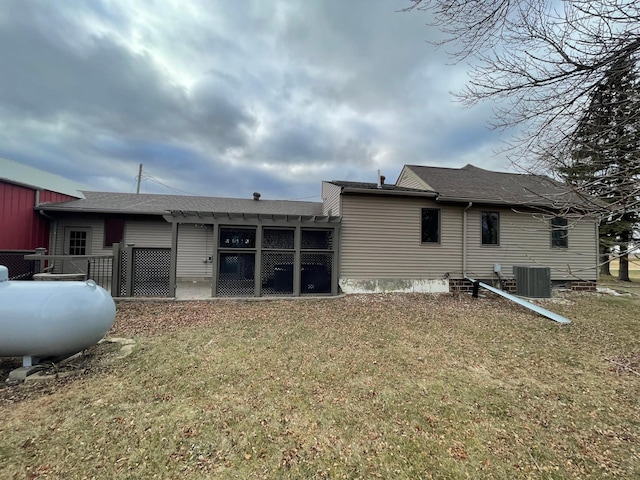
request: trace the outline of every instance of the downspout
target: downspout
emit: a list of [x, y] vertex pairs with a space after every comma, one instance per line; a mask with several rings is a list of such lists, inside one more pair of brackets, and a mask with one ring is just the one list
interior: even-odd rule
[[[600, 282], [601, 263], [604, 257], [600, 253], [600, 242], [601, 244], [599, 232], [601, 221], [600, 216], [595, 223], [596, 250], [596, 284]], [[609, 254], [607, 255], [608, 262], [610, 260]]]
[[[48, 248], [48, 252], [50, 255], [55, 253], [54, 251], [56, 246], [57, 238], [57, 219], [46, 214], [43, 210], [38, 210], [39, 214], [48, 219], [51, 223], [49, 243]], [[40, 189], [36, 190], [35, 204], [35, 208], [38, 208], [40, 205]]]
[[462, 263], [463, 277], [467, 277], [467, 211], [472, 207], [473, 203], [470, 201], [463, 211], [463, 227], [462, 250]]
[[469, 281], [475, 284], [512, 301], [526, 308], [546, 317], [559, 323], [566, 324], [572, 323], [569, 319], [530, 302], [484, 283], [468, 277], [464, 277]]

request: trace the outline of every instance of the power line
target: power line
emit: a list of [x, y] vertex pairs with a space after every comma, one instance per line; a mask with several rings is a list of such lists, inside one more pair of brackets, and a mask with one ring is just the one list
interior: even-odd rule
[[314, 198], [319, 198], [322, 196], [320, 195], [315, 195], [313, 196], [304, 197], [289, 199], [286, 200], [289, 201], [293, 201], [309, 199]]
[[[149, 180], [166, 188], [176, 193], [189, 195], [192, 196], [199, 196], [198, 194], [179, 189], [166, 184], [151, 175], [147, 173], [143, 173], [142, 168], [143, 164], [140, 164], [139, 171], [139, 175], [136, 177], [137, 181], [137, 193], [139, 193], [142, 178], [143, 180]], [[321, 198], [321, 195], [314, 195], [312, 196], [302, 197], [290, 199], [286, 201], [291, 201], [306, 200], [316, 198]]]
[[177, 193], [185, 194], [187, 195], [194, 196], [198, 196], [197, 194], [172, 187], [160, 181], [151, 175], [146, 174], [142, 176], [144, 177], [142, 178], [147, 179]]

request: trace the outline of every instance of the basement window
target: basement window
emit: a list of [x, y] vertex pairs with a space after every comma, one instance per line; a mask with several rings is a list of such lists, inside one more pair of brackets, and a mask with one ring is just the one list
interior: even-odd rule
[[493, 211], [482, 211], [482, 245], [499, 245], [499, 212]]
[[551, 219], [551, 246], [558, 248], [568, 248], [568, 222], [566, 218], [557, 216]]
[[421, 243], [440, 243], [440, 209], [435, 209], [423, 208], [421, 211]]

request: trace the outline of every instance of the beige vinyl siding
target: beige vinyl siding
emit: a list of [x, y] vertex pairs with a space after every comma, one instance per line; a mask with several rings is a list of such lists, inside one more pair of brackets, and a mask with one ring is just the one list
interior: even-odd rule
[[[503, 276], [509, 277], [513, 275], [513, 265], [545, 266], [551, 268], [551, 280], [585, 279], [594, 281], [597, 277], [596, 267], [597, 249], [596, 227], [593, 218], [569, 219], [568, 248], [552, 248], [549, 218], [527, 213], [516, 213], [510, 209], [485, 208], [473, 208], [468, 211], [467, 273], [478, 278], [492, 278], [493, 264], [501, 264]], [[481, 245], [481, 211], [500, 211], [499, 238], [499, 245]]]
[[113, 252], [111, 247], [104, 247], [104, 220], [102, 217], [88, 216], [78, 216], [76, 217], [65, 218], [57, 220], [56, 225], [55, 233], [51, 233], [56, 237], [54, 239], [55, 245], [53, 254], [64, 254], [65, 230], [76, 228], [91, 228], [90, 249], [90, 254], [96, 255], [101, 254], [107, 254]]
[[[162, 219], [156, 220], [136, 220], [126, 219], [123, 244], [131, 243], [141, 247], [171, 247], [171, 224]], [[104, 216], [79, 215], [73, 217], [58, 219], [55, 237], [55, 249], [57, 254], [62, 254], [64, 246], [64, 236], [66, 228], [91, 228], [91, 254], [105, 254], [113, 252], [112, 247], [104, 247]]]
[[214, 255], [213, 234], [213, 225], [180, 224], [178, 228], [177, 276], [199, 278], [212, 276], [212, 264], [208, 259]]
[[[429, 279], [440, 279], [447, 273], [453, 276], [460, 274], [462, 269], [461, 242], [462, 220], [462, 209], [438, 205], [431, 200], [407, 197], [352, 195], [342, 195], [342, 218], [340, 253], [340, 277], [356, 279], [384, 278]], [[441, 212], [441, 235], [439, 244], [421, 244], [421, 208], [439, 208]]]
[[[90, 228], [90, 234], [88, 254], [94, 255], [109, 254], [113, 252], [112, 247], [104, 247], [104, 219], [101, 217], [82, 215], [58, 219], [54, 228], [52, 228], [50, 233], [53, 250], [47, 253], [58, 255], [65, 255], [65, 236], [67, 231], [76, 228], [82, 229], [86, 228]], [[61, 273], [64, 268], [62, 260], [54, 260], [53, 273]]]
[[172, 244], [172, 225], [161, 218], [158, 220], [126, 220], [124, 238], [124, 244], [133, 244], [138, 247], [165, 248], [171, 248]]
[[428, 189], [426, 184], [412, 171], [405, 167], [404, 167], [396, 183], [397, 186], [408, 188], [412, 188], [426, 190]]
[[322, 182], [323, 215], [337, 216], [341, 215], [340, 208], [341, 193], [342, 189], [341, 187], [328, 182]]

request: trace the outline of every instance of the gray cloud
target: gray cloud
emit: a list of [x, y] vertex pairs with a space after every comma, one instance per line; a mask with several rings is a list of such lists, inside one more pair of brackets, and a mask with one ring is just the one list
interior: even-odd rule
[[[246, 196], [258, 189], [268, 198], [301, 198], [320, 191], [321, 179], [372, 180], [377, 168], [382, 168], [391, 180], [404, 163], [462, 165], [475, 155], [484, 161], [500, 136], [484, 128], [489, 109], [462, 110], [447, 93], [463, 83], [463, 66], [446, 66], [446, 58], [425, 41], [440, 35], [425, 25], [428, 19], [421, 12], [398, 13], [407, 3], [381, 0], [348, 2], [279, 0], [238, 3], [224, 0], [179, 1], [102, 1], [31, 2], [7, 0], [0, 11], [0, 57], [4, 63], [0, 83], [0, 155], [87, 183], [91, 188], [130, 191], [140, 162], [148, 174], [143, 188], [167, 194], [167, 186], [196, 194]], [[497, 169], [508, 164], [500, 157], [491, 160]]]

